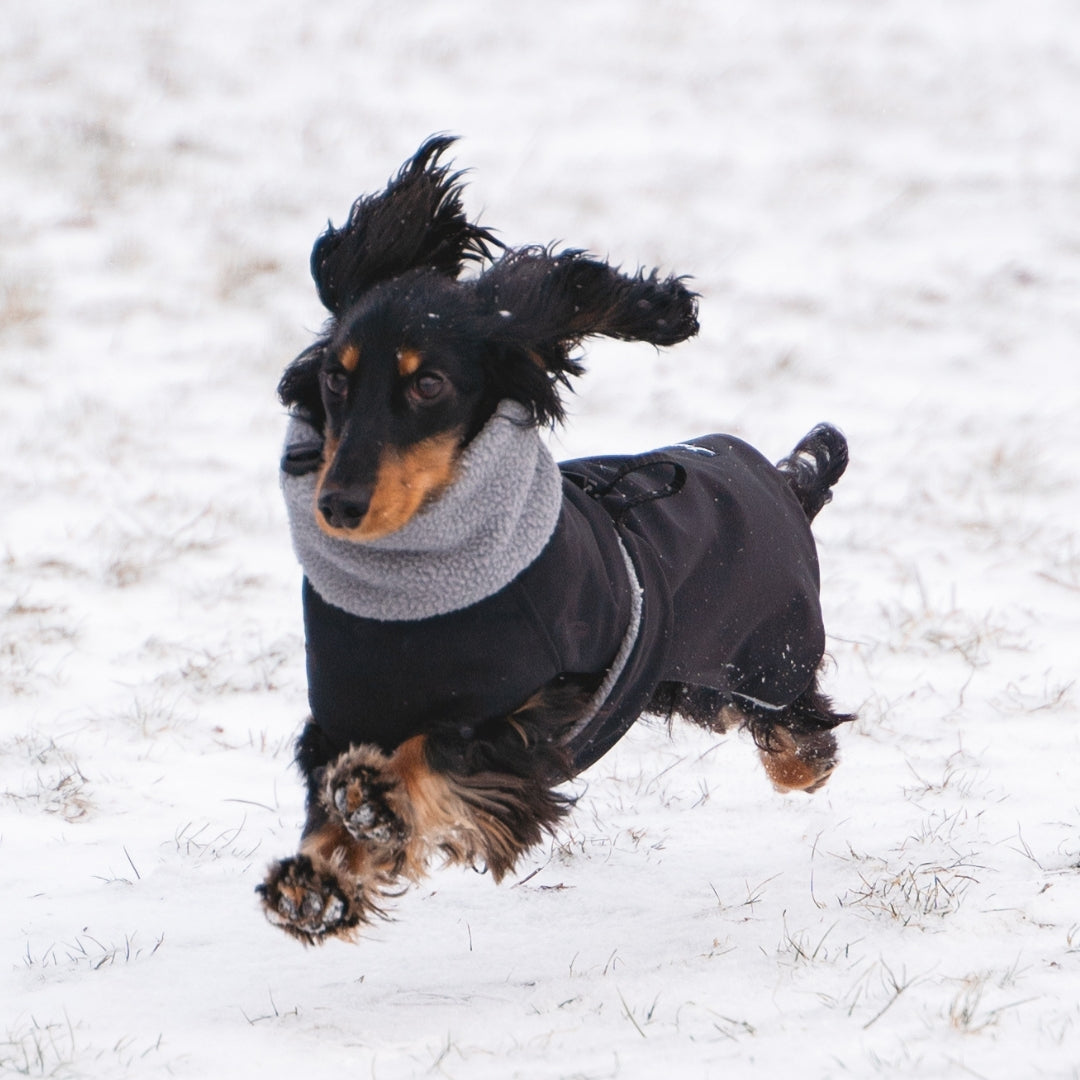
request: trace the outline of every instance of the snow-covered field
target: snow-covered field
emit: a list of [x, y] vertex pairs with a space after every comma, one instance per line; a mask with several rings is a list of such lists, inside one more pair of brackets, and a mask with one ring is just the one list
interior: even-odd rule
[[[15, 0], [0, 24], [0, 889], [0, 1074], [67, 1077], [371, 1076], [522, 1077], [1077, 1077], [1080, 1073], [1080, 362], [1080, 15], [1071, 0], [817, 0], [609, 0], [262, 3]], [[827, 688], [861, 720], [843, 735], [843, 765], [814, 798], [773, 794], [746, 739], [643, 724], [577, 785], [582, 799], [570, 825], [501, 888], [470, 872], [438, 872], [362, 943], [306, 951], [263, 922], [252, 891], [270, 858], [292, 851], [303, 814], [289, 746], [305, 711], [298, 581], [275, 481], [282, 420], [275, 379], [323, 319], [305, 268], [315, 234], [438, 130], [462, 133], [456, 160], [474, 169], [467, 202], [510, 243], [561, 241], [619, 260], [692, 275], [703, 296], [701, 337], [666, 353], [618, 343], [594, 347], [558, 453], [637, 450], [717, 429], [739, 433], [777, 458], [815, 421], [831, 418], [848, 432], [854, 463], [818, 524], [832, 665]]]

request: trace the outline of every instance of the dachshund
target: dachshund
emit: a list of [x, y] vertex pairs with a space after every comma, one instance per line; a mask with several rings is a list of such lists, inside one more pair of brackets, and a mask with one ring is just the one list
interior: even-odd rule
[[697, 296], [680, 276], [624, 272], [579, 250], [532, 246], [510, 249], [463, 213], [461, 176], [441, 159], [455, 139], [438, 135], [427, 140], [380, 193], [358, 198], [341, 228], [329, 225], [311, 252], [311, 272], [329, 320], [315, 341], [286, 368], [277, 390], [291, 417], [280, 471], [294, 547], [302, 567], [310, 717], [297, 742], [296, 761], [307, 785], [307, 816], [297, 854], [274, 863], [257, 891], [268, 919], [305, 944], [353, 938], [437, 860], [486, 868], [497, 882], [570, 811], [574, 801], [560, 786], [600, 759], [643, 713], [683, 717], [718, 733], [740, 724], [751, 732], [768, 776], [779, 790], [815, 791], [838, 761], [834, 727], [854, 717], [837, 712], [817, 684], [825, 645], [816, 551], [809, 527], [848, 463], [846, 439], [830, 424], [816, 426], [777, 466], [734, 436], [709, 435], [645, 454], [554, 462], [540, 429], [564, 419], [561, 394], [584, 369], [577, 348], [592, 335], [670, 346], [697, 333]]

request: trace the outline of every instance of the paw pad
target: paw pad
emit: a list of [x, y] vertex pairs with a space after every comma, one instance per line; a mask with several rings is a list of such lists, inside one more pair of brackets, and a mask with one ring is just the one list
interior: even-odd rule
[[396, 847], [404, 844], [408, 836], [408, 829], [391, 807], [389, 799], [396, 786], [396, 781], [385, 779], [376, 768], [350, 761], [346, 758], [341, 760], [327, 776], [324, 798], [326, 806], [340, 821], [342, 825], [357, 842], [378, 847]]
[[333, 936], [350, 936], [349, 932], [361, 921], [355, 904], [349, 900], [342, 882], [329, 870], [317, 870], [307, 856], [298, 856], [273, 865], [264, 884], [257, 887], [267, 919], [306, 944], [318, 944]]

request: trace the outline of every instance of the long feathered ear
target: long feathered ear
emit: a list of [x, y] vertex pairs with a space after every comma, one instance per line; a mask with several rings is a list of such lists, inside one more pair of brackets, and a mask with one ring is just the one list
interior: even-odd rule
[[562, 419], [563, 411], [559, 396], [559, 384], [568, 385], [569, 377], [584, 370], [572, 351], [587, 336], [604, 336], [670, 346], [697, 333], [697, 295], [686, 287], [684, 278], [673, 276], [661, 279], [656, 271], [629, 275], [576, 249], [555, 253], [545, 248], [532, 247], [509, 252], [476, 281], [476, 292], [489, 324], [486, 336], [492, 345], [490, 372], [496, 391], [532, 406], [537, 422]]
[[490, 257], [489, 245], [503, 247], [490, 232], [469, 222], [462, 211], [460, 173], [451, 173], [449, 166], [439, 164], [440, 157], [456, 139], [449, 135], [430, 137], [404, 165], [382, 193], [361, 197], [353, 204], [346, 225], [337, 230], [331, 224], [314, 245], [310, 267], [322, 304], [338, 317], [364, 293], [378, 283], [417, 268], [429, 268], [456, 279], [465, 260], [480, 260]]
[[[685, 287], [685, 278], [672, 276], [660, 280], [657, 270], [629, 275], [576, 249], [553, 253], [548, 249], [531, 247], [509, 253], [477, 280], [477, 291], [483, 303], [502, 320], [505, 335], [526, 347], [537, 350], [545, 361], [548, 346], [564, 353], [588, 336], [603, 336], [670, 346], [697, 333], [697, 295]], [[559, 367], [557, 354], [551, 358]]]

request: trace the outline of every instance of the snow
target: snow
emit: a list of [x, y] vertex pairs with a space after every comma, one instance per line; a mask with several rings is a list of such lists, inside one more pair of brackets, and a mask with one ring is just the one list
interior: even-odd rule
[[[1070, 3], [690, 0], [498, 5], [489, 0], [166, 5], [42, 0], [8, 7], [0, 34], [0, 613], [0, 883], [0, 1074], [69, 1077], [285, 1077], [319, 1068], [380, 1077], [772, 1077], [999, 1077], [1080, 1075], [1079, 439], [1080, 24]], [[269, 860], [294, 850], [303, 806], [289, 747], [305, 710], [298, 580], [275, 478], [284, 419], [272, 393], [280, 371], [323, 321], [306, 266], [312, 240], [437, 130], [462, 133], [455, 159], [471, 171], [467, 205], [511, 244], [563, 242], [622, 262], [692, 275], [703, 297], [701, 337], [671, 350], [598, 342], [555, 446], [559, 454], [632, 451], [727, 429], [779, 458], [815, 422], [832, 419], [849, 434], [853, 464], [818, 523], [834, 697], [861, 717], [842, 737], [842, 766], [813, 798], [773, 794], [746, 740], [644, 723], [576, 784], [582, 798], [570, 823], [500, 888], [470, 871], [439, 870], [361, 943], [305, 950], [263, 921], [252, 892]]]

